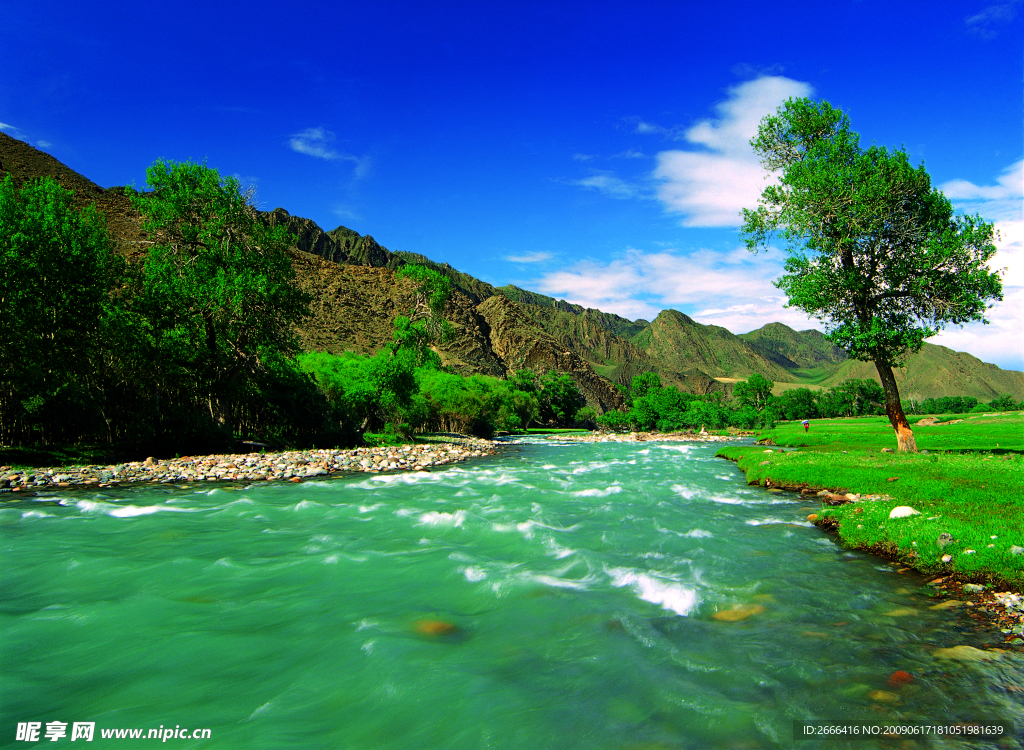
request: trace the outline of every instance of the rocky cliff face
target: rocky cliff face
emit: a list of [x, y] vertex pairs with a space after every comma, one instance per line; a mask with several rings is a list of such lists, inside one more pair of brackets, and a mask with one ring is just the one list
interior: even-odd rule
[[606, 379], [597, 375], [593, 368], [573, 351], [566, 348], [544, 331], [532, 324], [519, 305], [498, 294], [487, 299], [476, 308], [490, 327], [491, 331], [490, 341], [493, 349], [510, 371], [530, 369], [540, 374], [552, 370], [569, 374], [591, 407], [600, 412], [620, 407], [624, 401], [619, 391]]
[[[341, 265], [304, 251], [292, 250], [292, 259], [299, 287], [312, 295], [311, 315], [299, 328], [298, 333], [303, 350], [324, 351], [336, 354], [348, 350], [371, 355], [394, 340], [392, 321], [396, 315], [408, 315], [414, 304], [415, 285], [410, 280], [397, 278], [391, 269], [367, 266]], [[444, 365], [461, 374], [481, 373], [503, 378], [507, 372], [506, 364], [492, 351], [489, 326], [478, 314], [472, 301], [456, 290], [444, 311], [444, 316], [454, 327], [456, 335], [452, 342], [437, 349]]]

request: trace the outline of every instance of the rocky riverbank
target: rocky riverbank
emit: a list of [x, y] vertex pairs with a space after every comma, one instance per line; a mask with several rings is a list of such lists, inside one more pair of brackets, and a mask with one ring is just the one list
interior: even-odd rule
[[488, 440], [464, 436], [452, 436], [425, 444], [347, 449], [321, 449], [265, 453], [211, 455], [160, 460], [148, 458], [144, 461], [102, 466], [98, 465], [14, 470], [10, 467], [0, 467], [0, 492], [16, 493], [43, 490], [82, 488], [106, 488], [139, 483], [236, 482], [293, 481], [362, 472], [376, 473], [405, 470], [422, 470], [491, 455], [500, 449], [499, 444]]

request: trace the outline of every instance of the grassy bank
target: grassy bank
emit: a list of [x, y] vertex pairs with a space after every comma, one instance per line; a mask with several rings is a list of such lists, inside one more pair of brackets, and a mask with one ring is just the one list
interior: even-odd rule
[[[786, 423], [760, 435], [778, 446], [791, 446], [795, 450], [779, 451], [766, 446], [725, 446], [718, 455], [738, 462], [750, 482], [797, 489], [824, 489], [861, 495], [859, 500], [836, 507], [823, 506], [818, 522], [835, 529], [845, 545], [886, 554], [926, 573], [956, 573], [970, 579], [1024, 587], [1024, 554], [1014, 555], [1009, 548], [1024, 543], [1024, 416], [1012, 414], [998, 417], [979, 417], [954, 424], [916, 427], [915, 434], [921, 454], [883, 453], [881, 449], [895, 446], [888, 422], [877, 418], [816, 421], [807, 434], [798, 423]], [[896, 506], [910, 506], [921, 514], [890, 520], [889, 513]]]

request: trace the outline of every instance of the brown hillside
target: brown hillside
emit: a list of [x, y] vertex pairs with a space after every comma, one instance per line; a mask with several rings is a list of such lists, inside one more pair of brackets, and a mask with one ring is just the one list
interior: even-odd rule
[[21, 141], [0, 132], [0, 177], [9, 173], [19, 187], [26, 181], [48, 176], [54, 179], [65, 188], [74, 192], [76, 204], [83, 208], [93, 203], [106, 216], [108, 229], [118, 251], [130, 255], [143, 251], [147, 243], [147, 237], [140, 229], [138, 216], [124, 194], [124, 188], [115, 187], [104, 189], [66, 166], [53, 157]]
[[[984, 403], [1009, 393], [1016, 399], [1024, 399], [1024, 372], [1004, 370], [993, 364], [983, 362], [970, 354], [955, 351], [945, 347], [926, 343], [919, 353], [909, 356], [903, 368], [893, 368], [902, 398], [920, 401], [930, 397], [955, 396], [972, 396]], [[848, 378], [879, 380], [874, 363], [848, 360], [841, 364], [837, 372], [821, 384], [830, 388]]]
[[600, 413], [623, 405], [622, 395], [608, 380], [596, 374], [591, 366], [571, 350], [567, 349], [552, 337], [531, 323], [519, 305], [501, 295], [494, 295], [479, 305], [477, 310], [491, 328], [491, 343], [494, 350], [510, 370], [531, 369], [539, 373], [554, 370], [569, 374], [591, 407]]

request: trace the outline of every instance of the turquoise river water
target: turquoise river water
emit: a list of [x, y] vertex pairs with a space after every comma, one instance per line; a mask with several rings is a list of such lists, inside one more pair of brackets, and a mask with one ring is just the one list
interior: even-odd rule
[[[171, 738], [159, 744], [177, 748], [544, 749], [1023, 747], [1017, 732], [997, 742], [930, 737], [913, 741], [794, 739], [794, 720], [922, 724], [993, 717], [1024, 729], [1024, 658], [1008, 652], [997, 662], [955, 662], [935, 657], [935, 648], [996, 643], [1000, 634], [972, 629], [973, 621], [956, 611], [932, 610], [924, 580], [871, 556], [845, 550], [804, 520], [817, 504], [747, 485], [736, 465], [713, 457], [716, 445], [660, 442], [588, 444], [538, 440], [509, 448], [505, 456], [433, 471], [239, 487], [142, 487], [85, 493], [27, 499], [0, 506], [3, 579], [0, 643], [0, 747], [30, 747], [16, 736], [18, 723], [40, 722], [40, 747], [70, 743], [74, 721], [96, 724], [92, 747], [154, 746], [159, 740], [102, 739], [101, 729], [209, 728], [210, 739]], [[67, 722], [67, 736], [46, 740], [47, 722]], [[898, 669], [913, 676], [910, 684], [888, 683]]]

